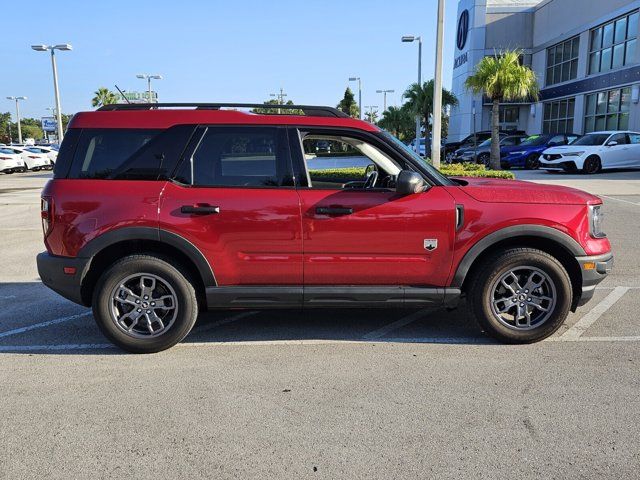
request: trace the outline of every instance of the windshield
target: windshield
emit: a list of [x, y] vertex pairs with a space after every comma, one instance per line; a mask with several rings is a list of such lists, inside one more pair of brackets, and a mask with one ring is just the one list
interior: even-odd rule
[[25, 150], [31, 153], [43, 153], [41, 149], [35, 148], [28, 148]]
[[482, 142], [477, 146], [481, 147], [490, 146], [491, 144], [491, 138], [488, 139]]
[[381, 130], [381, 134], [387, 139], [397, 146], [402, 148], [404, 151], [409, 153], [413, 160], [419, 164], [423, 169], [428, 171], [432, 176], [438, 178], [443, 185], [455, 185], [455, 182], [445, 176], [436, 169], [423, 158], [415, 153], [410, 147], [406, 145], [394, 136], [385, 130]]
[[609, 138], [610, 134], [588, 134], [574, 141], [572, 144], [573, 145], [596, 146], [603, 145], [608, 138]]
[[549, 140], [550, 136], [546, 135], [535, 135], [529, 137], [519, 145], [524, 146], [538, 146], [543, 145]]
[[14, 153], [11, 149], [5, 148], [0, 148], [0, 153], [5, 154], [12, 154]]

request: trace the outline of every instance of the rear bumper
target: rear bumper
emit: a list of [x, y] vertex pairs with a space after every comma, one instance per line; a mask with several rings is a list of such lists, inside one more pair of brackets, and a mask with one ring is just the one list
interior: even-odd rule
[[601, 255], [594, 256], [576, 257], [582, 273], [582, 292], [576, 306], [581, 306], [587, 303], [593, 296], [597, 285], [605, 279], [608, 273], [612, 270], [614, 262], [613, 255], [611, 252]]
[[[37, 264], [38, 272], [43, 284], [62, 296], [78, 304], [88, 306], [88, 302], [84, 302], [82, 296], [82, 281], [90, 263], [90, 259], [62, 257], [51, 255], [47, 252], [43, 252], [37, 255]], [[75, 268], [75, 273], [65, 273], [65, 269]]]

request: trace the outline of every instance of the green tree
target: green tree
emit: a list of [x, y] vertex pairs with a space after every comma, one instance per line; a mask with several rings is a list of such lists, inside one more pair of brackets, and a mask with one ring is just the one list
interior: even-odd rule
[[492, 132], [490, 165], [492, 169], [500, 169], [499, 124], [499, 106], [501, 102], [517, 100], [538, 99], [539, 87], [535, 74], [529, 67], [522, 65], [520, 60], [523, 53], [521, 50], [508, 50], [483, 58], [476, 66], [473, 75], [467, 78], [464, 86], [475, 94], [484, 94], [492, 101]]
[[94, 97], [91, 101], [92, 107], [100, 107], [105, 105], [114, 104], [118, 102], [116, 94], [105, 87], [101, 87], [96, 91], [94, 93]]
[[360, 118], [360, 113], [359, 108], [355, 100], [355, 96], [349, 87], [347, 87], [344, 96], [342, 100], [338, 103], [337, 108], [351, 117], [356, 118]]
[[[257, 114], [279, 114], [300, 115], [304, 115], [304, 111], [297, 109], [289, 109], [267, 108], [255, 108], [250, 111]], [[262, 103], [266, 105], [279, 105], [280, 103], [278, 99], [271, 99]], [[292, 100], [288, 100], [284, 105], [294, 105], [294, 102]]]
[[376, 123], [379, 115], [378, 111], [372, 109], [365, 113], [365, 120], [366, 120], [371, 123], [374, 124]]
[[[416, 83], [411, 84], [404, 93], [403, 95], [407, 100], [406, 104], [415, 116], [420, 114], [421, 122], [425, 127], [425, 133], [427, 138], [430, 130], [429, 120], [433, 112], [434, 94], [434, 80], [429, 80], [420, 86]], [[455, 95], [444, 87], [442, 90], [442, 116], [446, 116], [445, 113], [448, 107], [452, 107], [457, 105], [458, 101]]]
[[415, 126], [413, 116], [410, 110], [406, 107], [400, 107], [390, 106], [387, 110], [383, 112], [381, 120], [378, 123], [378, 125], [391, 133], [399, 139], [405, 141], [415, 136]]

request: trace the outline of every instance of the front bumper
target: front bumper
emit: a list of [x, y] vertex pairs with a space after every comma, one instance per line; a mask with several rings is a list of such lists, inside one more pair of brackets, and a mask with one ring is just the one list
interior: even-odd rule
[[570, 172], [574, 172], [578, 169], [576, 163], [573, 161], [547, 161], [540, 159], [540, 168], [546, 170], [552, 170]]
[[610, 252], [602, 255], [579, 257], [576, 258], [579, 264], [582, 275], [582, 289], [581, 294], [577, 302], [576, 306], [581, 306], [587, 303], [593, 296], [597, 285], [604, 280], [608, 273], [612, 270], [614, 263], [613, 254]]
[[[51, 255], [47, 252], [43, 252], [37, 255], [37, 264], [38, 272], [43, 284], [62, 296], [78, 304], [88, 306], [88, 302], [83, 301], [82, 292], [82, 282], [88, 269], [91, 259], [79, 258], [62, 257]], [[75, 269], [73, 273], [65, 273], [65, 269]]]

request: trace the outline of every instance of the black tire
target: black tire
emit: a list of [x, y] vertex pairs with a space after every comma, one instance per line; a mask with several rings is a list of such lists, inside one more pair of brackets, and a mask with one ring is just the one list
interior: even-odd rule
[[491, 167], [490, 166], [490, 154], [486, 153], [481, 153], [477, 158], [477, 163], [483, 165], [487, 168]]
[[540, 167], [540, 163], [539, 158], [540, 158], [540, 154], [534, 153], [527, 157], [525, 161], [525, 168], [531, 170], [536, 170]]
[[583, 165], [582, 173], [587, 174], [596, 174], [600, 172], [602, 168], [600, 157], [593, 155], [586, 159]]
[[[482, 330], [489, 335], [503, 342], [516, 344], [537, 342], [552, 335], [564, 322], [570, 310], [573, 294], [571, 281], [567, 272], [561, 263], [554, 257], [542, 251], [529, 248], [513, 248], [489, 257], [474, 271], [466, 289], [468, 305], [472, 315]], [[544, 272], [553, 283], [555, 290], [555, 303], [548, 317], [537, 326], [527, 330], [505, 325], [497, 317], [492, 310], [493, 296], [493, 288], [500, 278], [513, 268], [531, 267]], [[531, 311], [538, 313], [535, 309]]]
[[[184, 268], [170, 259], [152, 255], [140, 254], [125, 257], [115, 263], [101, 275], [94, 290], [92, 304], [94, 317], [98, 326], [104, 335], [113, 343], [124, 350], [134, 353], [154, 353], [170, 348], [182, 340], [191, 330], [196, 320], [198, 313], [198, 305], [195, 290], [188, 274]], [[144, 273], [152, 275], [171, 287], [175, 293], [176, 303], [174, 307], [177, 311], [172, 322], [165, 331], [157, 336], [145, 338], [135, 337], [127, 333], [117, 325], [112, 313], [113, 292], [126, 278]]]
[[506, 162], [502, 162], [501, 164], [501, 168], [504, 170], [510, 170], [511, 168], [511, 164]]

